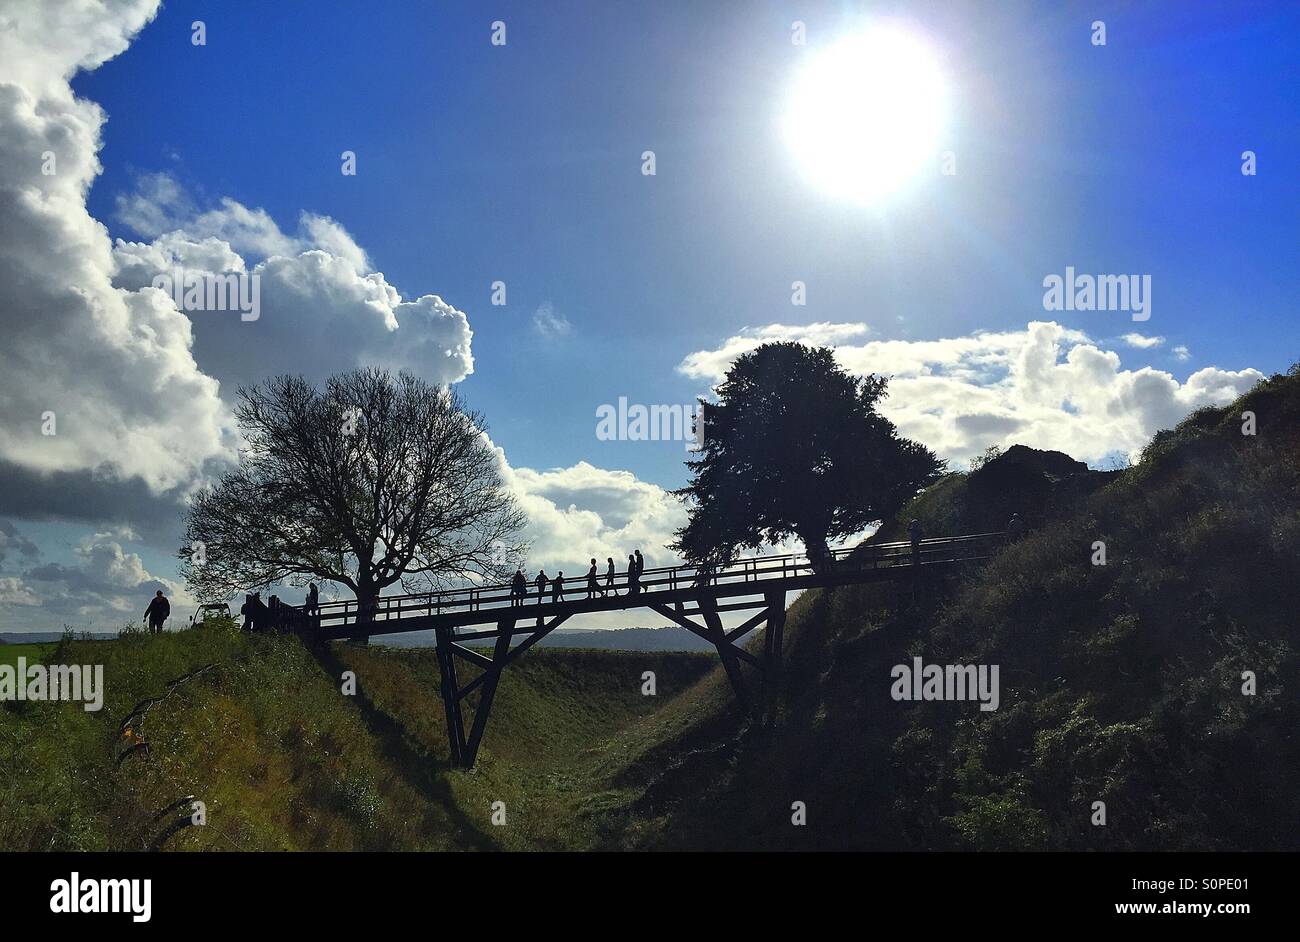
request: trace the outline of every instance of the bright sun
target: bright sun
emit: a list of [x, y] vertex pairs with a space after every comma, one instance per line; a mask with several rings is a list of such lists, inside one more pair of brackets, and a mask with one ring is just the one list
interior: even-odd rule
[[892, 24], [878, 26], [841, 40], [815, 57], [796, 78], [781, 118], [784, 135], [805, 174], [817, 185], [835, 195], [866, 204], [875, 203], [927, 166], [938, 172], [937, 151], [946, 118], [946, 88], [933, 51], [914, 34]]

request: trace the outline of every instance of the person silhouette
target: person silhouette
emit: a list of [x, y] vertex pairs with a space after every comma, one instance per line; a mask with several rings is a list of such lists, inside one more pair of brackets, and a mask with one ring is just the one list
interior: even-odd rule
[[1024, 523], [1017, 511], [1012, 516], [1007, 526], [1007, 534], [1010, 541], [1014, 542], [1021, 538], [1024, 532]]
[[544, 601], [544, 596], [548, 581], [547, 577], [543, 570], [539, 570], [538, 574], [535, 580], [535, 585], [538, 592], [539, 605]]
[[617, 598], [617, 593], [614, 587], [615, 573], [615, 565], [612, 557], [607, 557], [607, 566], [605, 588], [602, 595], [612, 594]]
[[261, 599], [260, 592], [254, 592], [254, 621], [255, 629], [259, 631], [266, 631], [270, 623], [269, 616], [270, 613], [267, 604]]
[[639, 594], [639, 574], [637, 570], [637, 563], [634, 555], [629, 555], [628, 570], [628, 595], [635, 596]]
[[254, 596], [246, 593], [245, 602], [239, 610], [244, 619], [243, 630], [248, 631], [252, 631], [255, 623], [255, 608], [253, 602]]
[[557, 603], [563, 601], [563, 583], [564, 577], [562, 571], [558, 571], [556, 576], [552, 581], [552, 601]]
[[511, 584], [511, 606], [521, 606], [527, 591], [527, 581], [521, 569], [517, 569]]
[[588, 599], [594, 599], [600, 591], [598, 583], [597, 562], [595, 558], [590, 559], [590, 568], [587, 574], [587, 595]]
[[923, 536], [922, 527], [918, 519], [913, 518], [908, 525], [908, 532], [911, 545], [911, 556], [913, 565], [920, 565], [920, 547]]
[[144, 615], [144, 620], [147, 620], [151, 633], [162, 633], [163, 625], [170, 613], [170, 604], [162, 590], [158, 590], [155, 596], [150, 602]]
[[318, 610], [319, 598], [319, 590], [315, 583], [309, 583], [305, 606], [306, 614], [310, 617], [314, 615]]
[[638, 591], [641, 591], [641, 581], [644, 571], [644, 561], [641, 552], [638, 548], [634, 553], [636, 564]]

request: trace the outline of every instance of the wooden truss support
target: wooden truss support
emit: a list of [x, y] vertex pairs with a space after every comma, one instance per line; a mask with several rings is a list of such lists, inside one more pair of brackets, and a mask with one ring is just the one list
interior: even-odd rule
[[[693, 620], [686, 613], [662, 604], [648, 603], [648, 607], [682, 627], [713, 644], [718, 653], [741, 708], [766, 724], [774, 718], [781, 662], [782, 637], [785, 617], [785, 589], [764, 592], [763, 608], [740, 625], [728, 631], [723, 629], [715, 597], [703, 596], [698, 600], [698, 609], [705, 620], [703, 626]], [[756, 656], [737, 642], [764, 622], [766, 627], [762, 657]], [[757, 668], [761, 675], [760, 697], [756, 699], [751, 696], [740, 667], [741, 662]]]
[[[503, 617], [493, 630], [478, 630], [459, 637], [451, 627], [435, 629], [442, 692], [452, 766], [472, 769], [482, 742], [502, 672], [510, 664], [566, 620], [569, 616], [563, 613], [534, 628], [516, 628], [517, 617]], [[764, 593], [762, 605], [760, 610], [734, 629], [724, 630], [719, 610], [733, 610], [739, 606], [718, 606], [715, 596], [700, 597], [697, 611], [703, 617], [704, 625], [689, 617], [697, 612], [683, 612], [667, 605], [647, 602], [649, 608], [714, 645], [742, 709], [767, 725], [774, 719], [780, 673], [786, 590], [774, 589]], [[761, 656], [740, 646], [743, 638], [761, 625], [766, 627]], [[461, 641], [489, 638], [495, 638], [492, 656], [464, 646]], [[457, 672], [458, 659], [482, 669], [480, 674], [462, 685]], [[754, 696], [742, 671], [742, 663], [758, 670], [761, 680], [758, 696]], [[467, 733], [462, 701], [477, 690], [479, 698]], [[529, 635], [522, 642], [511, 648], [515, 635]]]
[[[569, 615], [559, 615], [537, 628], [516, 630], [516, 618], [502, 618], [494, 632], [474, 632], [474, 638], [491, 636], [496, 639], [491, 657], [463, 646], [451, 628], [435, 629], [442, 695], [446, 717], [450, 755], [453, 767], [473, 768], [484, 734], [503, 669], [566, 620]], [[461, 687], [456, 668], [457, 657], [483, 669], [482, 673]], [[468, 735], [466, 734], [461, 703], [474, 690], [480, 691]], [[528, 638], [512, 649], [511, 642], [515, 634], [529, 634]]]

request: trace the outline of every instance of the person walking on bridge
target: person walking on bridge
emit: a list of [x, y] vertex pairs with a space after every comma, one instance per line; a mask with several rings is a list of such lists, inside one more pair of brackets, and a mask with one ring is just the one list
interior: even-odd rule
[[540, 569], [534, 583], [537, 589], [538, 595], [538, 603], [541, 604], [544, 602], [544, 597], [548, 581], [545, 571]]
[[598, 581], [597, 562], [595, 558], [590, 559], [590, 568], [587, 574], [587, 598], [590, 600], [595, 598], [600, 592]]
[[163, 629], [163, 624], [170, 614], [170, 604], [162, 590], [158, 590], [156, 594], [147, 607], [144, 617], [147, 622], [152, 633], [161, 633]]
[[612, 557], [607, 557], [607, 566], [605, 588], [601, 595], [606, 595], [613, 594], [616, 598], [618, 594], [614, 587], [616, 569]]
[[527, 592], [527, 581], [521, 569], [517, 569], [512, 581], [511, 588], [511, 606], [513, 607], [522, 605]]
[[260, 597], [260, 592], [256, 592], [246, 596], [246, 601], [240, 610], [245, 617], [244, 629], [251, 632], [263, 630], [266, 626], [266, 615], [267, 609]]
[[627, 579], [628, 577], [628, 592], [629, 596], [635, 596], [639, 594], [639, 575], [635, 556], [631, 555], [629, 557]]
[[911, 557], [912, 565], [917, 566], [920, 564], [920, 548], [923, 536], [922, 527], [918, 519], [913, 518], [910, 522], [907, 528], [911, 545]]
[[563, 601], [563, 583], [564, 579], [563, 572], [559, 571], [556, 576], [552, 581], [552, 602], [557, 603]]
[[644, 561], [641, 552], [638, 548], [634, 553], [636, 564], [636, 570], [638, 591], [642, 591], [641, 582], [644, 571]]

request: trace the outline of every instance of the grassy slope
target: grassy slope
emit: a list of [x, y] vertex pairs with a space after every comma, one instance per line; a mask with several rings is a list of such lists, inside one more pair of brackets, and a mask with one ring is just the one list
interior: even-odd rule
[[[190, 791], [207, 801], [212, 824], [174, 838], [173, 848], [431, 849], [640, 848], [1300, 848], [1300, 757], [1295, 614], [1300, 604], [1300, 377], [1276, 378], [1225, 410], [1203, 410], [1155, 441], [1141, 463], [1093, 493], [1059, 503], [1025, 539], [968, 579], [806, 593], [790, 610], [780, 724], [774, 732], [754, 728], [738, 715], [726, 681], [707, 655], [534, 650], [506, 672], [476, 772], [449, 772], [434, 652], [338, 646], [314, 654], [295, 641], [211, 629], [109, 642], [67, 641], [49, 661], [105, 663], [109, 684], [106, 710], [92, 715], [71, 705], [10, 704], [0, 709], [0, 849], [139, 847], [150, 833], [148, 814]], [[932, 663], [998, 663], [1002, 672], [1002, 707], [983, 714], [971, 704], [893, 702], [888, 669], [915, 654]], [[919, 518], [931, 534], [987, 528], [988, 508], [963, 475], [951, 475], [899, 515]], [[152, 709], [143, 729], [154, 754], [113, 769], [117, 720], [138, 700], [162, 692], [167, 681], [208, 663], [218, 664]], [[349, 668], [360, 678], [360, 696], [342, 697], [336, 679]], [[1239, 416], [1247, 408], [1258, 414], [1259, 435], [1242, 437]], [[641, 697], [641, 673], [657, 672], [659, 698]], [[493, 801], [506, 802], [508, 827], [488, 824]], [[1242, 670], [1257, 672], [1258, 696], [1240, 694]], [[1107, 827], [1088, 823], [1094, 800], [1107, 802]], [[807, 803], [808, 826], [790, 826], [793, 801]], [[1089, 564], [1095, 540], [1107, 542], [1108, 565]]]
[[[968, 581], [929, 582], [916, 594], [887, 587], [858, 587], [805, 595], [790, 611], [781, 728], [775, 735], [753, 729], [735, 715], [716, 676], [667, 708], [640, 732], [639, 748], [608, 772], [636, 795], [610, 819], [630, 820], [623, 841], [657, 847], [1300, 849], [1300, 756], [1296, 614], [1300, 600], [1300, 376], [1274, 377], [1228, 408], [1202, 410], [1155, 440], [1142, 461], [1090, 495], [1080, 493]], [[918, 654], [931, 664], [998, 663], [1003, 703], [996, 713], [980, 713], [973, 704], [894, 702], [888, 695], [890, 667]], [[987, 509], [970, 499], [967, 476], [952, 474], [899, 515], [919, 518], [934, 533], [976, 530]], [[1249, 669], [1258, 676], [1258, 695], [1243, 696], [1241, 674]], [[807, 803], [807, 827], [789, 823], [793, 801]], [[1240, 415], [1254, 410], [1260, 433], [1243, 437]], [[1091, 825], [1092, 801], [1106, 802], [1107, 826]], [[1107, 543], [1107, 566], [1090, 564], [1096, 540]]]
[[[695, 681], [711, 663], [700, 655], [535, 651], [505, 674], [476, 773], [448, 771], [434, 652], [335, 647], [314, 653], [292, 638], [250, 637], [228, 627], [103, 642], [68, 640], [49, 659], [56, 663], [103, 663], [107, 690], [105, 709], [93, 714], [71, 704], [23, 703], [0, 707], [0, 849], [135, 849], [153, 835], [152, 812], [191, 792], [207, 803], [210, 826], [185, 830], [168, 844], [175, 849], [520, 849], [581, 845], [590, 835], [573, 827], [573, 804], [588, 800], [588, 791], [571, 785], [593, 753], [657, 701], [640, 695], [642, 671], [656, 671], [660, 702]], [[167, 683], [209, 663], [216, 666], [176, 687], [169, 697], [151, 708], [140, 730], [152, 749], [149, 757], [132, 756], [116, 769], [113, 756], [133, 740], [119, 738], [117, 724], [138, 701], [165, 692]], [[346, 668], [357, 672], [359, 696], [344, 697], [334, 679]], [[491, 803], [506, 802], [507, 828], [490, 825]]]

